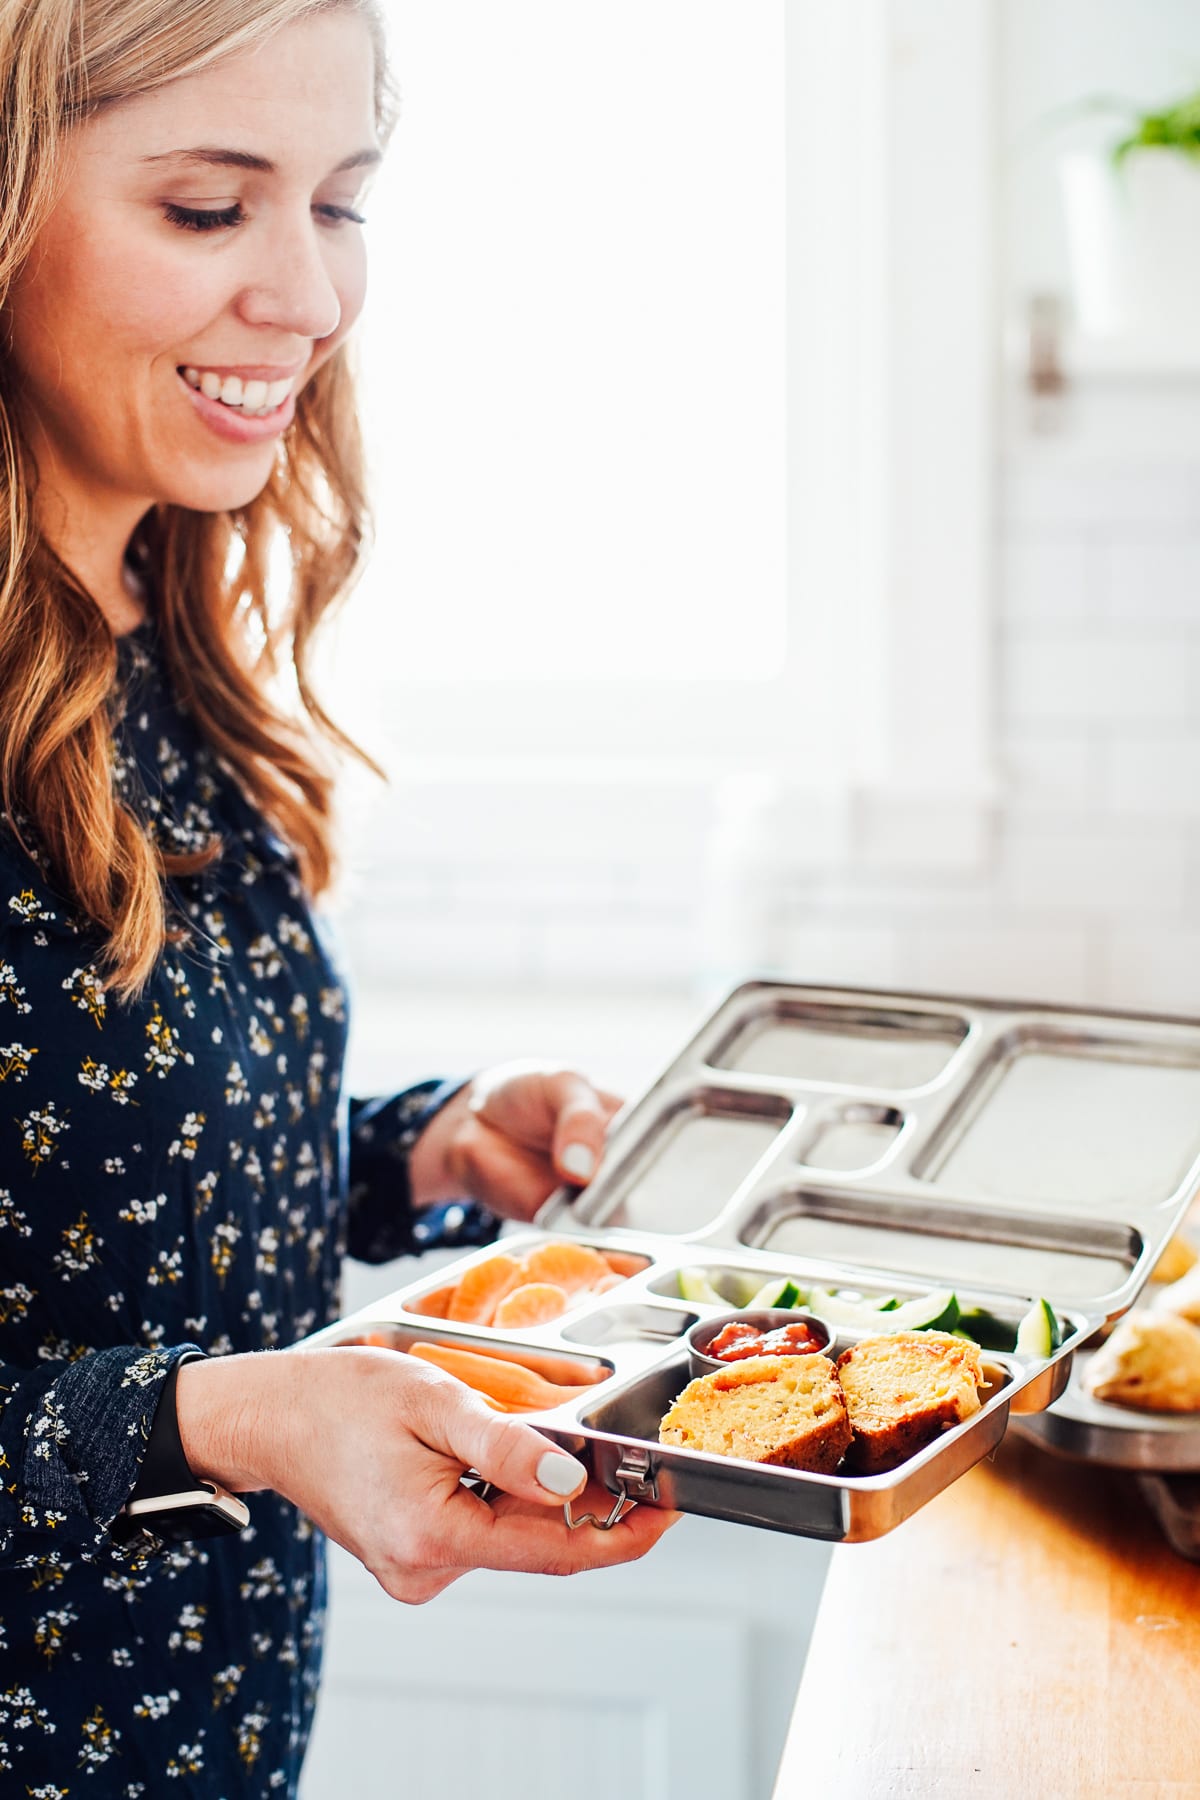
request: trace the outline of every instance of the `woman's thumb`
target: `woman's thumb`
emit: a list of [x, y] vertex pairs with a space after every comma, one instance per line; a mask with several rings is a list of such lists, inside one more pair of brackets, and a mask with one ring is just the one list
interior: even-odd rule
[[553, 1135], [552, 1154], [556, 1170], [576, 1185], [584, 1184], [591, 1179], [603, 1154], [609, 1109], [595, 1088], [581, 1076], [566, 1072], [549, 1080], [557, 1106]]
[[440, 1383], [435, 1403], [434, 1431], [428, 1435], [442, 1439], [431, 1443], [508, 1494], [524, 1499], [558, 1506], [581, 1490], [587, 1479], [586, 1468], [534, 1428], [489, 1410], [483, 1402], [466, 1390], [441, 1392]]

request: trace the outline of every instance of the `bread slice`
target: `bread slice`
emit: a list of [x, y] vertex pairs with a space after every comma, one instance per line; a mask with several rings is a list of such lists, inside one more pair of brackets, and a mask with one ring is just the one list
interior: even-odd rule
[[1121, 1321], [1091, 1362], [1084, 1385], [1098, 1399], [1152, 1412], [1181, 1413], [1200, 1411], [1200, 1328], [1173, 1312], [1140, 1312]]
[[851, 1440], [846, 1404], [831, 1361], [816, 1353], [800, 1356], [752, 1357], [691, 1381], [661, 1421], [659, 1439], [663, 1443], [761, 1463], [824, 1473], [834, 1471]]
[[853, 1438], [846, 1465], [862, 1473], [877, 1473], [893, 1468], [944, 1432], [980, 1410], [978, 1389], [985, 1381], [978, 1347], [943, 1331], [898, 1332], [864, 1339], [838, 1358], [837, 1371], [846, 1399]]

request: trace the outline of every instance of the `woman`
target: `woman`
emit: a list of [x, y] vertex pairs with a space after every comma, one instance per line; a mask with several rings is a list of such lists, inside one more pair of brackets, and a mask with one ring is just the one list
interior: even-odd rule
[[[45, 1796], [294, 1793], [308, 1729], [321, 1639], [323, 1531], [350, 1549], [397, 1599], [423, 1601], [471, 1566], [567, 1572], [642, 1555], [671, 1519], [643, 1509], [608, 1534], [566, 1531], [561, 1500], [583, 1487], [583, 1469], [529, 1426], [498, 1415], [440, 1372], [379, 1349], [302, 1349], [271, 1357], [337, 1315], [342, 1251], [379, 1261], [414, 1247], [421, 1208], [456, 1195], [526, 1218], [560, 1179], [587, 1179], [614, 1103], [565, 1071], [521, 1072], [341, 1107], [345, 998], [311, 905], [331, 882], [332, 746], [351, 750], [309, 689], [310, 646], [321, 616], [353, 583], [367, 528], [345, 341], [365, 295], [359, 193], [387, 138], [390, 102], [377, 17], [361, 0], [0, 0], [4, 180], [0, 190], [0, 532], [4, 533], [0, 615], [0, 1078], [6, 1090], [0, 1161], [0, 1768], [4, 1790]], [[151, 1465], [252, 1498], [249, 1528], [171, 1544], [168, 1490]], [[459, 1483], [472, 1467], [503, 1491], [491, 1507]], [[272, 591], [267, 564], [285, 545], [291, 588]], [[129, 1502], [146, 1504], [151, 1536], [134, 1531]]]

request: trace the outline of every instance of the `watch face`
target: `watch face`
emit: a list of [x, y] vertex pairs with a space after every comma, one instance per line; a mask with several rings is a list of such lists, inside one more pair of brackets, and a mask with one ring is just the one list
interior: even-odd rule
[[146, 1521], [156, 1534], [174, 1542], [186, 1541], [190, 1539], [240, 1533], [249, 1517], [249, 1511], [239, 1502], [233, 1503], [241, 1508], [241, 1517], [227, 1509], [228, 1502], [215, 1500], [208, 1504], [184, 1508], [174, 1512], [160, 1514], [155, 1522]]
[[154, 1537], [174, 1542], [241, 1532], [249, 1521], [250, 1511], [244, 1501], [222, 1489], [207, 1485], [197, 1490], [130, 1502], [121, 1516], [132, 1531], [140, 1529]]

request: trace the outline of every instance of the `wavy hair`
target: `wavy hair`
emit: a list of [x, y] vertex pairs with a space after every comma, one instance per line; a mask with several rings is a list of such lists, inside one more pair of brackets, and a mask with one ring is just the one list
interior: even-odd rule
[[[336, 876], [333, 812], [339, 753], [349, 753], [385, 780], [384, 771], [327, 716], [310, 684], [311, 653], [318, 624], [350, 592], [366, 558], [371, 525], [352, 367], [344, 343], [302, 390], [265, 489], [243, 508], [205, 513], [160, 503], [140, 522], [131, 550], [151, 578], [163, 650], [180, 697], [246, 794], [293, 850], [309, 898], [325, 893]], [[140, 996], [166, 943], [183, 934], [168, 927], [163, 877], [197, 872], [221, 856], [221, 839], [188, 854], [163, 851], [113, 789], [111, 749], [117, 670], [116, 638], [103, 612], [40, 534], [33, 514], [38, 470], [20, 423], [13, 372], [0, 349], [0, 804], [21, 846], [45, 865], [58, 891], [106, 937], [99, 961], [109, 989], [126, 1003]], [[374, 40], [376, 131], [384, 145], [396, 120], [382, 25], [374, 0], [0, 0], [0, 310], [61, 190], [68, 133], [96, 109], [140, 95], [258, 45], [285, 26], [318, 12], [346, 8], [366, 18]], [[289, 683], [299, 706], [279, 702], [282, 683]], [[288, 573], [283, 596], [274, 591], [281, 560]]]

